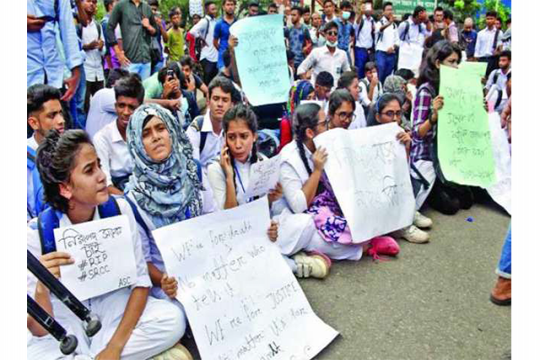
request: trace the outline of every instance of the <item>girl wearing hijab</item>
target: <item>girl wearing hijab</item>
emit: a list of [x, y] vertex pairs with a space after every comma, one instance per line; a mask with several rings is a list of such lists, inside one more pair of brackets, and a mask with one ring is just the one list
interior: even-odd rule
[[[127, 186], [127, 199], [136, 206], [144, 226], [140, 222], [138, 227], [152, 285], [151, 295], [163, 299], [170, 299], [183, 311], [182, 305], [175, 299], [178, 287], [176, 279], [165, 274], [164, 262], [151, 232], [152, 230], [215, 211], [216, 207], [211, 189], [204, 174], [193, 157], [193, 149], [187, 136], [171, 113], [157, 104], [144, 104], [133, 114], [128, 127], [128, 148], [134, 160], [134, 171]], [[273, 223], [268, 232], [269, 237], [273, 242], [277, 237], [277, 226]], [[186, 319], [184, 311], [182, 332], [186, 331]]]

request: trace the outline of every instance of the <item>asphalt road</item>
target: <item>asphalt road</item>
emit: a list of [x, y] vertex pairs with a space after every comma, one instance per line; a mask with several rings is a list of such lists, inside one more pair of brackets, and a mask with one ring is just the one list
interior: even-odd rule
[[[398, 258], [382, 262], [373, 262], [368, 256], [357, 262], [345, 262], [335, 263], [328, 278], [324, 280], [307, 279], [300, 282], [315, 312], [326, 322], [340, 332], [340, 336], [316, 357], [317, 360], [489, 360], [508, 359], [511, 347], [511, 308], [493, 305], [489, 300], [489, 293], [496, 280], [495, 270], [510, 219], [502, 210], [490, 205], [475, 205], [471, 210], [461, 211], [455, 216], [447, 216], [428, 210], [424, 213], [434, 220], [430, 243], [419, 245], [400, 241], [401, 251]], [[192, 339], [187, 346], [195, 353]], [[470, 216], [474, 221], [468, 222]]]

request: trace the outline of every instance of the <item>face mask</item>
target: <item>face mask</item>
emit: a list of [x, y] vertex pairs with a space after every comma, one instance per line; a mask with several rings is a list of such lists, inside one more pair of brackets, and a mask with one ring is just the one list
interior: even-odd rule
[[351, 13], [347, 11], [343, 12], [342, 16], [344, 20], [348, 20], [350, 17]]
[[328, 39], [326, 42], [327, 47], [328, 46], [334, 48], [337, 46], [337, 41], [335, 42], [330, 42]]

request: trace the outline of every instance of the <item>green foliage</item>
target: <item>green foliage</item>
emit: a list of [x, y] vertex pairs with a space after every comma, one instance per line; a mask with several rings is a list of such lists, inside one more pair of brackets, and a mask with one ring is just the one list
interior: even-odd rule
[[97, 5], [97, 11], [95, 17], [96, 20], [100, 22], [103, 18], [105, 16], [106, 12], [103, 2], [99, 1]]
[[[507, 19], [511, 17], [511, 9], [506, 6], [502, 4], [500, 0], [486, 0], [484, 4], [486, 11], [493, 11], [497, 12], [498, 16], [502, 21], [503, 29], [506, 28], [505, 24]], [[485, 15], [482, 16], [479, 21], [479, 27], [481, 28], [485, 27]]]
[[453, 11], [456, 22], [462, 22], [468, 17], [474, 18], [477, 12], [483, 7], [479, 4], [477, 0], [443, 0], [438, 2], [445, 8], [449, 8], [452, 12]]

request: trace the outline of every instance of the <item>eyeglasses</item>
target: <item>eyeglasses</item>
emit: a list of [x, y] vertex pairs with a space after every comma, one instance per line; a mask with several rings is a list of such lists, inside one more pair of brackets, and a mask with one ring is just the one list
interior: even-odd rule
[[330, 36], [337, 36], [338, 34], [338, 32], [336, 31], [327, 31], [326, 34]]
[[324, 124], [325, 128], [325, 130], [329, 130], [329, 126], [331, 122], [329, 117], [326, 118], [326, 119], [322, 121], [317, 123], [316, 126], [317, 127]]
[[356, 114], [352, 112], [350, 113], [345, 112], [341, 112], [336, 114], [339, 118], [339, 119], [343, 121], [347, 119], [355, 120]]
[[399, 118], [401, 118], [402, 114], [402, 111], [390, 111], [392, 110], [388, 111], [383, 113], [382, 114], [390, 118], [393, 118], [397, 116]]

